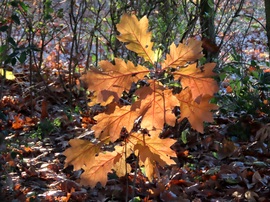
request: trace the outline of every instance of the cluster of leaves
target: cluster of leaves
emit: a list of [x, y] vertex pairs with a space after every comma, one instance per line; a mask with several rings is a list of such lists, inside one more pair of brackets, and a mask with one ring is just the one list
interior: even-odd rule
[[[220, 79], [223, 83], [224, 91], [221, 91], [217, 97], [219, 101], [221, 106], [220, 111], [225, 114], [232, 112], [242, 114], [251, 114], [260, 117], [269, 114], [269, 100], [270, 102], [269, 93], [270, 78], [267, 68], [263, 68], [254, 61], [254, 60], [247, 64], [244, 64], [241, 60], [240, 56], [236, 52], [232, 53], [233, 62], [226, 64], [220, 74]], [[221, 98], [220, 100], [219, 95]]]
[[[11, 12], [9, 16], [4, 17], [4, 15], [0, 20], [1, 24], [0, 25], [0, 29], [1, 35], [4, 34], [8, 37], [7, 38], [6, 44], [1, 45], [0, 48], [0, 54], [5, 57], [0, 57], [0, 63], [5, 62], [5, 64], [9, 64], [15, 65], [17, 61], [17, 60], [22, 63], [25, 61], [28, 48], [27, 46], [27, 48], [20, 46], [16, 43], [14, 38], [12, 37], [10, 31], [11, 33], [12, 26], [14, 23], [19, 26], [21, 23], [18, 13], [28, 12], [28, 7], [22, 2], [11, 1], [10, 4], [16, 12], [12, 13]], [[7, 52], [10, 50], [8, 49], [12, 49], [11, 53], [7, 55]]]
[[[143, 58], [145, 64], [149, 64], [149, 68], [139, 64], [135, 66], [132, 62], [116, 58], [113, 64], [108, 61], [100, 61], [99, 68], [93, 68], [83, 77], [88, 84], [88, 89], [93, 92], [92, 104], [99, 104], [105, 107], [105, 111], [94, 117], [97, 122], [92, 128], [95, 132], [95, 137], [99, 139], [96, 143], [85, 140], [77, 139], [70, 140], [71, 147], [64, 152], [66, 158], [66, 165], [73, 164], [75, 171], [82, 168], [84, 172], [81, 176], [81, 184], [93, 187], [99, 182], [105, 187], [107, 180], [107, 176], [103, 174], [114, 170], [118, 176], [123, 176], [131, 171], [131, 166], [126, 164], [126, 158], [133, 153], [138, 157], [139, 166], [144, 166], [146, 176], [151, 180], [159, 176], [157, 165], [164, 167], [176, 163], [170, 158], [176, 156], [174, 151], [170, 148], [176, 141], [171, 139], [161, 139], [159, 135], [165, 125], [173, 126], [187, 117], [192, 127], [198, 131], [203, 133], [203, 121], [213, 122], [212, 110], [218, 109], [216, 105], [209, 102], [213, 95], [218, 89], [217, 83], [212, 77], [215, 64], [211, 63], [198, 67], [196, 61], [202, 57], [201, 42], [193, 39], [184, 42], [177, 46], [173, 43], [170, 47], [170, 51], [163, 62], [158, 63], [161, 55], [153, 50], [153, 42], [151, 42], [151, 32], [148, 32], [148, 19], [144, 16], [140, 21], [133, 15], [124, 14], [116, 28], [121, 33], [117, 38], [122, 42], [127, 42], [126, 47]], [[115, 143], [119, 139], [124, 140], [114, 146], [114, 151], [102, 151], [103, 146], [110, 143]], [[123, 101], [123, 94], [131, 91], [135, 91], [130, 98]], [[175, 88], [170, 88], [168, 80], [179, 86], [178, 92], [174, 92]], [[175, 112], [180, 108], [180, 116]]]

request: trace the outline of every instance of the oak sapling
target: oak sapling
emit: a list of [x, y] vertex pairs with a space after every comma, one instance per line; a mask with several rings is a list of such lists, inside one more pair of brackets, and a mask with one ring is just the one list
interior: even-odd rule
[[[212, 77], [215, 64], [210, 62], [199, 68], [197, 62], [202, 56], [202, 43], [192, 38], [177, 45], [173, 43], [170, 47], [170, 51], [162, 62], [160, 55], [154, 48], [154, 44], [151, 40], [151, 34], [148, 30], [148, 20], [145, 16], [139, 20], [133, 15], [124, 14], [117, 26], [120, 35], [116, 37], [120, 41], [126, 43], [126, 48], [136, 53], [144, 59], [144, 65], [137, 64], [116, 57], [114, 65], [107, 61], [99, 61], [99, 68], [93, 68], [82, 78], [87, 82], [88, 90], [92, 92], [92, 104], [99, 104], [105, 107], [105, 111], [95, 116], [96, 123], [92, 128], [98, 141], [94, 143], [89, 141], [77, 139], [70, 140], [71, 147], [64, 152], [66, 165], [73, 164], [75, 171], [82, 168], [84, 172], [81, 176], [81, 184], [93, 187], [99, 182], [105, 187], [107, 180], [106, 174], [114, 170], [119, 177], [131, 171], [130, 165], [126, 163], [126, 158], [133, 153], [138, 157], [139, 166], [144, 166], [146, 175], [150, 181], [159, 176], [157, 165], [163, 166], [175, 164], [173, 159], [176, 155], [171, 146], [177, 141], [169, 138], [161, 139], [159, 135], [163, 129], [164, 125], [173, 126], [187, 117], [193, 129], [203, 133], [203, 123], [213, 121], [212, 110], [218, 109], [216, 105], [208, 102], [218, 90], [218, 85]], [[133, 94], [134, 98], [124, 105], [121, 101], [123, 92], [130, 93], [131, 86], [142, 81], [145, 85], [138, 85]], [[165, 74], [170, 75], [173, 80], [178, 83], [182, 90], [178, 93], [174, 92], [167, 82], [162, 78]], [[102, 145], [114, 144], [114, 151], [104, 151]], [[180, 109], [180, 116], [176, 116], [173, 111], [177, 105]], [[122, 138], [123, 128], [126, 135]]]

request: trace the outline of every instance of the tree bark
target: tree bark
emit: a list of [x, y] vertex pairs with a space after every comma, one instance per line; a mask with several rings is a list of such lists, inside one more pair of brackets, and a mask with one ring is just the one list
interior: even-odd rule
[[[267, 41], [268, 39], [267, 43], [269, 51], [270, 49], [270, 0], [264, 0], [265, 6], [266, 23]], [[269, 54], [269, 58], [270, 60], [270, 56]]]
[[218, 47], [216, 46], [215, 39], [215, 28], [214, 21], [215, 17], [214, 8], [214, 0], [201, 0], [200, 3], [200, 22], [202, 37], [204, 52], [207, 62], [210, 62], [217, 58], [218, 54]]

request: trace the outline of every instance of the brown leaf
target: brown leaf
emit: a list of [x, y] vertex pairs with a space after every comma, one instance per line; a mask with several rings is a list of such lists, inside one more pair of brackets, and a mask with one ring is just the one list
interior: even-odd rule
[[198, 96], [205, 95], [207, 94], [212, 96], [213, 94], [217, 92], [219, 88], [218, 87], [217, 83], [212, 77], [216, 74], [212, 71], [216, 65], [215, 63], [208, 63], [204, 65], [202, 69], [201, 68], [197, 68], [197, 64], [192, 64], [186, 67], [182, 68], [181, 68], [173, 73], [176, 80], [180, 79], [183, 88], [189, 87], [192, 93], [192, 98], [195, 100]]
[[262, 142], [266, 140], [270, 140], [270, 123], [267, 124], [261, 128], [257, 131], [255, 139], [259, 141], [263, 141]]
[[20, 118], [21, 114], [16, 115], [14, 116], [14, 120], [12, 124], [12, 128], [16, 130], [16, 129], [20, 129], [23, 128], [24, 122], [24, 120]]
[[146, 86], [139, 89], [134, 93], [141, 99], [133, 106], [137, 105], [139, 108], [139, 112], [142, 116], [141, 127], [157, 133], [161, 132], [165, 123], [171, 126], [175, 125], [176, 118], [172, 110], [175, 106], [179, 106], [179, 102], [177, 98], [173, 94], [171, 90], [164, 89], [161, 83], [153, 80], [149, 81], [150, 86]]
[[76, 190], [81, 190], [80, 185], [75, 182], [71, 180], [65, 180], [61, 181], [58, 185], [57, 183], [58, 188], [67, 193], [71, 193], [75, 191]]
[[209, 103], [209, 102], [212, 97], [208, 95], [205, 95], [201, 97], [195, 101], [193, 101], [190, 89], [188, 88], [187, 88], [181, 91], [181, 92], [177, 97], [181, 103], [180, 107], [181, 115], [180, 119], [178, 120], [179, 122], [186, 118], [188, 119], [192, 127], [193, 128], [199, 132], [202, 133], [204, 132], [203, 123], [206, 122], [214, 122], [212, 110], [216, 110], [217, 106], [214, 104]]
[[180, 67], [184, 65], [188, 62], [190, 62], [195, 61], [199, 59], [204, 55], [200, 52], [202, 52], [202, 42], [198, 41], [193, 38], [188, 40], [183, 43], [181, 43], [176, 47], [177, 46], [173, 43], [171, 44], [170, 49], [170, 54], [168, 54], [166, 55], [166, 59], [162, 64], [162, 69], [165, 69], [169, 67], [173, 67], [175, 68]]
[[101, 71], [96, 68], [92, 68], [83, 78], [88, 85], [88, 89], [96, 92], [97, 99], [95, 104], [105, 102], [112, 96], [114, 97], [115, 101], [118, 101], [124, 91], [129, 91], [132, 83], [136, 82], [144, 77], [150, 71], [145, 67], [139, 65], [135, 67], [133, 63], [129, 61], [126, 64], [125, 61], [121, 59], [115, 58], [115, 66], [108, 61], [101, 61], [99, 64]]
[[130, 164], [127, 164], [126, 159], [126, 158], [130, 156], [134, 149], [134, 145], [129, 142], [128, 141], [125, 145], [121, 146], [119, 145], [115, 146], [115, 151], [121, 156], [118, 161], [114, 164], [113, 169], [116, 173], [118, 177], [124, 176], [131, 171], [131, 167]]
[[44, 118], [48, 118], [48, 103], [45, 99], [42, 101], [41, 112], [41, 120], [46, 119]]
[[228, 140], [224, 138], [221, 145], [220, 144], [219, 148], [217, 152], [218, 152], [218, 157], [219, 159], [223, 159], [227, 157], [229, 157], [233, 154], [236, 149], [236, 148], [235, 144], [231, 141], [228, 141]]
[[119, 139], [121, 131], [123, 127], [129, 132], [130, 132], [133, 127], [135, 119], [137, 119], [139, 115], [137, 110], [131, 110], [131, 106], [125, 106], [121, 107], [112, 105], [109, 105], [108, 108], [107, 112], [98, 115], [93, 118], [97, 121], [97, 124], [92, 127], [92, 128], [95, 132], [95, 136], [100, 139], [105, 139], [103, 138], [110, 137], [111, 142], [115, 142], [118, 138]]
[[92, 143], [90, 141], [78, 139], [73, 139], [69, 141], [69, 144], [72, 146], [63, 152], [63, 156], [64, 155], [67, 157], [65, 161], [65, 166], [71, 165], [71, 163], [74, 167], [74, 170], [78, 170], [82, 168], [84, 166], [88, 166], [92, 164], [95, 158], [95, 155], [99, 152], [100, 146]]
[[157, 170], [156, 163], [157, 163], [162, 166], [168, 165], [175, 164], [175, 161], [170, 158], [172, 157], [176, 157], [176, 155], [174, 151], [170, 148], [176, 141], [168, 138], [166, 139], [161, 139], [156, 135], [152, 135], [150, 138], [150, 136], [137, 133], [132, 133], [128, 141], [135, 145], [134, 150], [136, 151], [136, 155], [139, 155], [140, 159], [140, 165], [144, 165], [145, 167], [146, 175], [151, 181], [156, 177], [159, 175]]
[[100, 182], [103, 187], [106, 185], [108, 179], [107, 178], [107, 174], [112, 171], [113, 165], [118, 161], [121, 156], [116, 152], [114, 151], [115, 152], [111, 152], [101, 153], [95, 157], [95, 160], [91, 162], [92, 163], [86, 166], [88, 167], [83, 167], [84, 171], [80, 178], [80, 184], [84, 185], [88, 185], [92, 188], [94, 188], [97, 183]]
[[148, 32], [148, 20], [146, 16], [139, 20], [137, 18], [135, 15], [132, 15], [124, 14], [121, 19], [119, 23], [119, 24], [116, 25], [117, 29], [120, 33], [120, 35], [116, 38], [120, 41], [129, 43], [125, 46], [130, 50], [133, 51], [146, 60], [153, 64], [155, 63], [155, 55], [153, 49], [152, 51], [153, 46], [153, 42], [151, 42], [151, 32]]
[[218, 53], [220, 48], [212, 41], [209, 39], [205, 37], [203, 37], [202, 40], [202, 47], [207, 51], [213, 53]]

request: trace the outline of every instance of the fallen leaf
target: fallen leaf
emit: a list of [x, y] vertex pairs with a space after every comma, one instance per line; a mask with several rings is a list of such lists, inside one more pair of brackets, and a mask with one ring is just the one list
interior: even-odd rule
[[16, 130], [16, 129], [20, 129], [23, 128], [24, 122], [24, 120], [19, 117], [22, 115], [19, 114], [14, 116], [14, 120], [12, 124], [12, 128]]
[[262, 142], [266, 140], [270, 140], [270, 123], [269, 123], [265, 125], [256, 132], [256, 136], [255, 139], [259, 141], [263, 141]]

